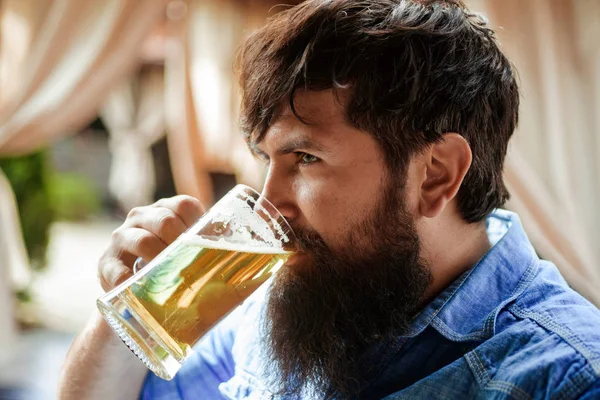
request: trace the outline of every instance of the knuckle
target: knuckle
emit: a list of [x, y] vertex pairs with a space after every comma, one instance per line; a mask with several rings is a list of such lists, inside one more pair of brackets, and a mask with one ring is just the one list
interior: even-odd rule
[[159, 232], [169, 231], [170, 232], [174, 231], [178, 228], [179, 224], [179, 219], [174, 213], [170, 212], [164, 214], [159, 220], [157, 224], [157, 228]]
[[143, 213], [143, 207], [135, 207], [131, 209], [127, 215], [127, 219], [131, 219], [136, 217]]
[[109, 279], [107, 277], [106, 264], [102, 262], [101, 262], [97, 270], [97, 276], [100, 282], [103, 289], [107, 290], [111, 288], [112, 286]]
[[186, 213], [190, 213], [202, 211], [202, 207], [200, 201], [190, 196], [186, 195], [182, 195], [178, 197], [176, 206], [176, 210], [180, 212]]
[[128, 270], [119, 265], [117, 260], [109, 254], [104, 254], [100, 259], [97, 270], [97, 276], [103, 289], [108, 292], [128, 277]]
[[138, 236], [135, 241], [135, 247], [139, 249], [151, 249], [155, 246], [156, 242], [154, 235], [150, 233], [145, 233]]
[[121, 270], [117, 273], [116, 273], [110, 283], [112, 288], [116, 287], [117, 286], [123, 282], [131, 276], [130, 272], [125, 270]]
[[131, 274], [124, 270], [120, 270], [118, 271], [99, 271], [98, 278], [99, 276], [100, 283], [103, 289], [107, 291], [111, 290], [128, 278]]
[[109, 252], [107, 251], [101, 256], [98, 262], [97, 272], [99, 277], [102, 277], [103, 270], [106, 268], [107, 261], [109, 257]]
[[108, 249], [105, 253], [101, 260], [105, 258], [109, 261], [114, 257], [119, 259], [126, 253], [132, 250], [134, 245], [131, 240], [131, 235], [128, 228], [121, 227], [112, 232], [111, 237], [111, 242]]
[[122, 232], [122, 228], [116, 228], [111, 234], [111, 238], [112, 242], [120, 242], [122, 239], [123, 234]]

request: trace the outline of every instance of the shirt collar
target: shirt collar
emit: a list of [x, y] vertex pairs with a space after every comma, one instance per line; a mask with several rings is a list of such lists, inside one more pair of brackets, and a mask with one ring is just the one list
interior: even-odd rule
[[431, 326], [451, 341], [484, 340], [494, 334], [494, 322], [500, 309], [519, 295], [533, 278], [538, 258], [522, 227], [519, 217], [515, 213], [498, 209], [489, 216], [486, 222], [488, 236], [493, 247], [474, 267], [467, 271], [447, 288], [413, 319], [410, 330], [404, 337], [414, 337], [423, 331], [427, 326]]

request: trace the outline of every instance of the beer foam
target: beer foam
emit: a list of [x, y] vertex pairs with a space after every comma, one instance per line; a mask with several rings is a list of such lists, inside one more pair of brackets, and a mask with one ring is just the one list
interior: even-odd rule
[[[247, 238], [245, 240], [250, 246], [264, 247], [265, 243], [272, 247], [283, 248], [284, 243], [288, 243], [290, 240], [283, 230], [279, 223], [264, 207], [257, 203], [253, 197], [243, 192], [239, 192], [237, 197], [232, 198], [228, 204], [228, 211], [229, 222], [237, 226], [234, 228], [243, 227], [247, 227], [251, 229], [253, 233], [261, 238], [263, 242]], [[268, 222], [261, 218], [257, 218], [255, 210], [260, 211], [268, 218]], [[254, 206], [254, 210], [248, 203], [250, 202]], [[277, 235], [282, 239], [277, 239]]]
[[282, 250], [281, 248], [276, 248], [264, 246], [255, 246], [242, 243], [233, 243], [224, 239], [214, 240], [209, 240], [196, 235], [184, 235], [181, 239], [182, 243], [197, 247], [203, 247], [222, 250], [231, 251], [250, 253], [267, 254], [290, 254], [290, 252]]

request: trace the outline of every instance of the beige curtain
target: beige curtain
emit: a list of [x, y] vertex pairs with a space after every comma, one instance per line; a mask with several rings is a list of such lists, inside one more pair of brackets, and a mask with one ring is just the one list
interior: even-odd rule
[[29, 279], [26, 268], [13, 268], [17, 276], [11, 278], [11, 265], [25, 266], [27, 258], [25, 247], [20, 235], [20, 228], [15, 211], [16, 207], [15, 200], [8, 181], [0, 170], [0, 193], [7, 193], [0, 202], [0, 227], [3, 231], [0, 240], [0, 365], [9, 360], [16, 342], [17, 323], [13, 315], [14, 309], [13, 287], [12, 280], [16, 278], [19, 288], [24, 287]]
[[473, 10], [484, 11], [497, 31], [502, 47], [518, 69], [522, 91], [520, 125], [510, 148], [505, 171], [506, 180], [513, 197], [508, 206], [518, 212], [534, 245], [541, 256], [555, 262], [569, 283], [596, 304], [600, 305], [600, 217], [596, 207], [600, 202], [600, 72], [600, 2], [593, 0], [502, 0], [471, 0], [469, 4]]
[[[203, 155], [204, 149], [195, 115], [194, 99], [192, 97], [190, 87], [190, 66], [186, 61], [189, 57], [189, 51], [186, 34], [189, 21], [189, 17], [181, 15], [179, 19], [170, 21], [168, 25], [168, 33], [165, 51], [165, 119], [167, 130], [167, 140], [172, 170], [176, 191], [180, 194], [186, 194], [196, 197], [206, 206], [212, 205], [213, 200], [211, 179]], [[185, 11], [185, 3], [181, 2], [180, 7]]]
[[[178, 29], [168, 49], [166, 65], [167, 71], [167, 94], [172, 100], [167, 101], [167, 108], [176, 99], [185, 98], [186, 108], [167, 109], [167, 119], [169, 126], [169, 143], [173, 170], [178, 191], [194, 195], [209, 205], [213, 200], [209, 172], [234, 173], [239, 181], [260, 189], [264, 179], [264, 169], [249, 153], [238, 129], [239, 95], [233, 69], [235, 51], [245, 37], [254, 29], [265, 23], [271, 4], [265, 1], [251, 2], [204, 0], [188, 0], [185, 21], [177, 23]], [[192, 149], [191, 154], [184, 154], [177, 149]]]
[[[0, 156], [23, 154], [44, 146], [61, 137], [75, 131], [95, 116], [101, 103], [115, 83], [130, 73], [137, 64], [139, 46], [150, 30], [163, 15], [166, 0], [4, 0], [0, 4]], [[10, 275], [18, 277], [27, 270], [20, 230], [13, 196], [4, 176], [0, 170], [0, 241], [2, 248], [0, 254], [0, 274], [4, 283], [0, 286], [0, 299], [11, 297], [10, 286], [4, 278]], [[0, 300], [1, 333], [6, 333], [4, 320], [13, 320], [11, 303]], [[0, 338], [0, 353], [10, 350], [10, 341]]]
[[110, 134], [110, 146], [112, 157], [112, 162], [109, 181], [109, 189], [124, 210], [129, 210], [135, 206], [151, 204], [156, 186], [154, 165], [151, 146], [164, 136], [164, 71], [162, 67], [149, 67], [142, 72], [139, 77], [128, 79], [111, 92], [100, 114]]
[[[140, 0], [57, 0], [50, 3], [38, 32], [32, 32], [31, 37], [35, 39], [30, 44], [26, 57], [5, 75], [6, 81], [18, 82], [18, 86], [13, 93], [3, 90], [3, 100], [0, 104], [0, 154], [18, 154], [27, 152], [45, 145], [91, 120], [96, 114], [98, 105], [107, 94], [114, 82], [125, 76], [138, 62], [137, 51], [142, 41], [163, 13], [165, 0], [144, 1]], [[17, 12], [26, 2], [33, 11], [41, 2], [34, 0], [6, 0], [2, 17], [28, 24]], [[2, 32], [3, 42], [10, 42], [13, 37], [10, 32]]]
[[[600, 104], [600, 3], [595, 0], [470, 0], [469, 4], [473, 9], [485, 12], [498, 32], [502, 46], [519, 71], [523, 95], [520, 126], [511, 145], [505, 171], [506, 180], [514, 197], [508, 206], [520, 214], [526, 229], [540, 255], [555, 262], [571, 285], [595, 303], [600, 305], [600, 224], [600, 215], [594, 208], [600, 202]], [[258, 187], [262, 181], [262, 171], [248, 156], [235, 125], [239, 101], [231, 69], [235, 47], [252, 29], [264, 23], [272, 5], [267, 2], [246, 2], [190, 0], [188, 4], [186, 27], [181, 31], [180, 66], [189, 84], [181, 89], [186, 91], [187, 130], [173, 131], [169, 143], [196, 143], [190, 160], [176, 159], [174, 169], [181, 175], [203, 174], [202, 179], [192, 179], [196, 192], [208, 193], [211, 186], [206, 174], [212, 170], [232, 171]]]

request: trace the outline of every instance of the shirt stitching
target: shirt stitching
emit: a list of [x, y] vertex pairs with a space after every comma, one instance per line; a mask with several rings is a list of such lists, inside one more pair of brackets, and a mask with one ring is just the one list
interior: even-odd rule
[[567, 328], [556, 323], [550, 318], [545, 315], [528, 310], [521, 307], [517, 304], [514, 304], [508, 309], [517, 316], [524, 319], [531, 319], [547, 330], [556, 333], [572, 347], [579, 352], [583, 356], [593, 369], [596, 374], [600, 375], [600, 368], [599, 357], [592, 352], [584, 342]]
[[[569, 377], [568, 386], [566, 389], [561, 391], [556, 398], [559, 400], [564, 399], [568, 400], [576, 398], [584, 389], [592, 384], [598, 379], [590, 372], [586, 365], [581, 370]], [[589, 380], [588, 378], [583, 375], [589, 375]]]
[[421, 325], [417, 326], [412, 330], [406, 334], [401, 337], [413, 337], [417, 335], [423, 331], [426, 327], [430, 325], [437, 315], [442, 308], [453, 298], [465, 281], [470, 275], [475, 268], [475, 266], [465, 274], [455, 283], [456, 287], [453, 291], [449, 293], [447, 298], [432, 312], [430, 317]]
[[[487, 257], [489, 253], [488, 253], [474, 266], [455, 281], [450, 287], [454, 286], [443, 301], [439, 299], [441, 302], [426, 320], [404, 335], [401, 337], [414, 337], [419, 334], [428, 326], [429, 326], [439, 313], [453, 297], [455, 297], [465, 282], [471, 275], [481, 264], [486, 262]], [[505, 232], [501, 239], [496, 244], [494, 247], [501, 245], [501, 243], [507, 240], [507, 236], [514, 228], [513, 224], [515, 221], [519, 225], [519, 220], [517, 214], [508, 213], [503, 215], [502, 211], [495, 210], [492, 217], [502, 220], [503, 222], [511, 224]], [[532, 261], [536, 260], [534, 256]]]
[[508, 304], [514, 301], [521, 295], [533, 280], [535, 277], [536, 266], [538, 266], [538, 260], [533, 256], [527, 268], [513, 291], [509, 297], [498, 305], [498, 307], [491, 314], [484, 327], [485, 331], [488, 333], [488, 337], [492, 337], [495, 333], [495, 321], [500, 311]]
[[449, 339], [456, 341], [479, 340], [486, 338], [482, 330], [475, 331], [468, 334], [461, 334], [457, 333], [450, 328], [441, 318], [435, 317], [431, 324], [435, 328], [441, 331], [446, 334]]
[[560, 391], [557, 396], [557, 399], [562, 400], [566, 400], [572, 397], [577, 386], [578, 386], [574, 379], [572, 379], [567, 382], [566, 387], [565, 389]]
[[567, 387], [563, 390], [560, 391], [556, 398], [559, 400], [567, 400], [573, 398], [577, 392], [581, 391], [580, 384], [575, 380], [578, 378], [578, 374], [574, 375], [576, 376], [571, 377], [567, 383]]
[[574, 398], [581, 390], [582, 390], [585, 383], [581, 374], [576, 374], [571, 377], [570, 381], [573, 382], [573, 385], [570, 385], [571, 393]]
[[470, 366], [474, 373], [479, 383], [484, 387], [486, 386], [490, 379], [485, 368], [483, 366], [481, 361], [475, 351], [466, 354], [465, 357], [469, 366]]
[[476, 365], [474, 364], [476, 363], [472, 358], [472, 353], [468, 353], [464, 355], [464, 357], [468, 365], [474, 376], [477, 383], [481, 385], [481, 377], [479, 376], [479, 372]]
[[498, 390], [511, 396], [518, 400], [532, 400], [532, 397], [526, 392], [522, 389], [515, 385], [509, 382], [492, 380], [487, 386], [486, 389]]
[[532, 398], [528, 393], [516, 385], [506, 381], [496, 380], [491, 379], [483, 363], [475, 351], [473, 351], [465, 355], [468, 364], [474, 372], [474, 374], [484, 390], [488, 389], [497, 390], [510, 395], [520, 400], [531, 400]]
[[490, 313], [483, 325], [482, 329], [477, 331], [466, 334], [461, 334], [455, 331], [450, 327], [435, 313], [432, 319], [431, 324], [434, 328], [438, 329], [447, 335], [450, 340], [461, 341], [486, 339], [493, 336], [494, 323], [497, 313], [509, 303], [515, 300], [527, 287], [531, 282], [535, 276], [534, 271], [537, 264], [535, 258], [532, 258], [523, 274], [521, 278], [508, 298], [506, 299]]

